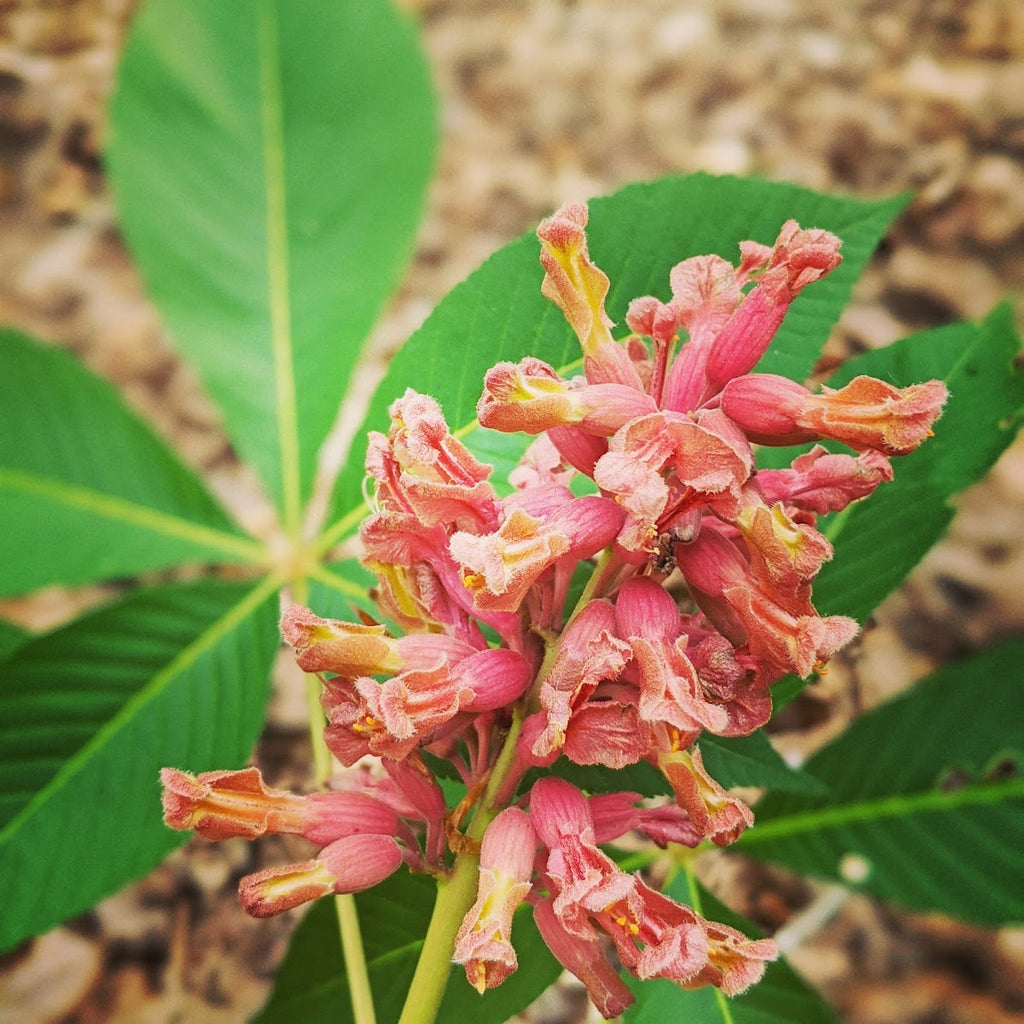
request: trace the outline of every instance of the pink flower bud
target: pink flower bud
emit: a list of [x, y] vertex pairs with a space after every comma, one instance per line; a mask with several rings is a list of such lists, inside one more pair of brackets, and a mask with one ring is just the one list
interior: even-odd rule
[[358, 892], [378, 884], [396, 871], [402, 862], [401, 850], [392, 836], [364, 834], [340, 839], [326, 847], [314, 860], [278, 868], [270, 868], [245, 877], [239, 883], [239, 894], [244, 909], [253, 917], [268, 917], [332, 893], [340, 894]]
[[758, 471], [757, 480], [767, 504], [782, 502], [794, 508], [818, 514], [840, 511], [852, 502], [870, 494], [881, 484], [893, 480], [893, 471], [888, 458], [880, 452], [868, 451], [855, 456], [843, 453], [831, 453], [818, 444], [810, 451], [796, 458], [789, 469]]
[[281, 621], [281, 630], [285, 640], [295, 649], [299, 667], [308, 672], [330, 672], [352, 678], [363, 675], [389, 674], [398, 671], [402, 664], [397, 648], [397, 641], [388, 635], [384, 625], [355, 624], [337, 620], [321, 618], [305, 607], [294, 603], [285, 612]]
[[761, 358], [782, 322], [792, 301], [803, 288], [831, 272], [841, 261], [839, 239], [827, 232], [814, 229], [803, 230], [791, 219], [781, 229], [768, 264], [757, 285], [745, 298], [717, 335], [708, 356], [706, 370], [709, 394], [715, 393], [728, 381], [751, 370]]
[[944, 383], [934, 380], [900, 389], [874, 378], [859, 376], [839, 390], [824, 388], [821, 395], [813, 395], [800, 385], [776, 375], [752, 374], [732, 381], [724, 389], [721, 403], [723, 411], [740, 426], [754, 443], [785, 445], [821, 438], [834, 438], [857, 450], [873, 449], [889, 455], [907, 454], [921, 444], [931, 433], [931, 427], [940, 414], [948, 393]]
[[632, 300], [626, 315], [626, 321], [631, 330], [651, 338], [665, 346], [676, 339], [676, 334], [680, 323], [677, 311], [672, 305], [663, 303], [651, 295]]
[[267, 787], [256, 767], [237, 771], [208, 772], [195, 776], [169, 768], [162, 769], [164, 820], [170, 827], [181, 830], [193, 829], [208, 840], [220, 840], [238, 836], [250, 839], [269, 833], [284, 833], [301, 835], [313, 842], [323, 844], [357, 833], [394, 834], [399, 822], [395, 811], [382, 802], [364, 794], [349, 792], [326, 792], [302, 796]]
[[609, 332], [612, 322], [605, 312], [604, 302], [609, 286], [608, 278], [590, 261], [585, 232], [588, 216], [586, 205], [576, 203], [565, 205], [538, 226], [537, 235], [542, 244], [540, 260], [545, 272], [541, 293], [560, 307], [578, 337], [584, 354], [586, 377], [592, 383], [618, 383], [642, 390], [640, 378], [625, 349], [614, 340]]
[[512, 806], [501, 812], [488, 826], [482, 841], [477, 900], [465, 916], [455, 941], [453, 960], [465, 967], [467, 981], [481, 993], [502, 983], [517, 967], [517, 957], [511, 942], [513, 913], [530, 892], [536, 838], [528, 814]]

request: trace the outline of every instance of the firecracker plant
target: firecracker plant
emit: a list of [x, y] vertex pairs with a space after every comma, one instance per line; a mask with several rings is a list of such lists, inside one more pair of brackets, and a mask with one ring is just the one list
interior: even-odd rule
[[[700, 886], [694, 864], [708, 851], [741, 850], [908, 905], [994, 925], [1024, 917], [1015, 852], [1023, 842], [1016, 642], [954, 666], [863, 718], [798, 769], [783, 762], [761, 728], [819, 674], [948, 525], [952, 496], [984, 473], [1014, 436], [1024, 398], [1009, 311], [918, 336], [860, 357], [808, 386], [822, 344], [879, 237], [907, 200], [839, 200], [788, 186], [699, 175], [628, 188], [610, 199], [565, 204], [452, 291], [393, 361], [339, 474], [316, 464], [360, 347], [408, 252], [431, 162], [432, 99], [411, 28], [383, 2], [288, 9], [266, 0], [241, 20], [214, 5], [148, 0], [132, 29], [111, 108], [110, 166], [124, 232], [171, 332], [222, 409], [226, 432], [263, 481], [280, 520], [268, 536], [250, 536], [109, 388], [63, 354], [9, 331], [3, 345], [0, 505], [7, 528], [0, 580], [9, 595], [50, 585], [120, 580], [125, 593], [46, 635], [4, 629], [0, 860], [10, 891], [0, 930], [5, 949], [68, 918], [151, 867], [188, 831], [210, 841], [288, 833], [309, 841], [309, 858], [242, 877], [240, 902], [257, 919], [311, 903], [259, 1021], [506, 1021], [568, 969], [605, 1019], [824, 1022], [832, 1013], [780, 957], [778, 945]], [[281, 636], [308, 681], [314, 765], [304, 793], [276, 789], [248, 759], [264, 719], [267, 682]], [[198, 580], [144, 576], [186, 564], [205, 567]]]

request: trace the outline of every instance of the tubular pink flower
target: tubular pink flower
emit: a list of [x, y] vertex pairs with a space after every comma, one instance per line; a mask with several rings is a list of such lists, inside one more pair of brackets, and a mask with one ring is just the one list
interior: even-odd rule
[[650, 578], [639, 577], [625, 581], [616, 599], [616, 630], [630, 644], [633, 658], [623, 677], [637, 682], [639, 719], [651, 724], [661, 724], [674, 730], [676, 746], [688, 746], [704, 730], [723, 736], [747, 735], [769, 718], [771, 706], [767, 691], [746, 667], [735, 659], [731, 645], [722, 637], [698, 629], [696, 641], [687, 632], [693, 624], [685, 624], [672, 597]]
[[668, 504], [670, 491], [661, 471], [674, 452], [676, 442], [666, 428], [665, 415], [659, 412], [636, 419], [625, 425], [610, 439], [607, 453], [600, 457], [593, 469], [593, 479], [603, 491], [613, 496], [625, 511], [624, 525], [618, 541], [627, 551], [648, 550], [657, 533], [656, 524]]
[[871, 494], [881, 483], [893, 480], [893, 471], [888, 457], [872, 450], [853, 456], [844, 453], [834, 454], [817, 444], [813, 449], [795, 458], [789, 469], [762, 470], [757, 473], [757, 482], [768, 505], [782, 502], [793, 508], [818, 514], [840, 511], [852, 502]]
[[325, 847], [315, 859], [298, 864], [266, 869], [243, 878], [239, 885], [239, 896], [245, 911], [256, 918], [272, 916], [326, 895], [358, 892], [378, 884], [396, 871], [402, 862], [402, 852], [391, 835], [361, 834], [340, 839]]
[[564, 745], [570, 720], [587, 701], [601, 681], [618, 677], [629, 656], [629, 647], [614, 635], [615, 617], [612, 604], [606, 600], [600, 599], [589, 602], [580, 614], [570, 623], [561, 636], [558, 654], [539, 691], [539, 701], [545, 716], [545, 727], [535, 740], [532, 751], [535, 756], [543, 758], [560, 750]]
[[366, 471], [376, 481], [375, 503], [379, 511], [412, 514], [423, 526], [454, 523], [464, 528], [492, 529], [496, 518], [496, 494], [487, 479], [491, 468], [477, 461], [459, 440], [452, 436], [436, 401], [409, 389], [403, 398], [393, 403], [390, 409], [392, 425], [387, 436], [374, 432], [370, 435], [366, 459]]
[[640, 978], [665, 977], [680, 983], [694, 976], [707, 962], [707, 942], [697, 914], [652, 890], [634, 876], [625, 874], [596, 847], [593, 825], [585, 796], [562, 779], [547, 777], [535, 782], [531, 795], [530, 813], [538, 836], [550, 851], [545, 868], [557, 892], [551, 905], [561, 925], [570, 933], [584, 939], [592, 937], [595, 927], [611, 936], [621, 961]]
[[399, 464], [407, 472], [445, 483], [470, 487], [486, 480], [490, 476], [491, 467], [478, 461], [461, 442], [452, 435], [436, 400], [408, 389], [402, 399], [396, 400], [388, 410], [393, 423], [388, 437]]
[[838, 390], [823, 388], [821, 395], [814, 395], [800, 385], [783, 377], [769, 374], [750, 374], [729, 382], [721, 396], [722, 409], [755, 443], [785, 445], [823, 438], [836, 439], [859, 451], [874, 449], [889, 455], [904, 455], [915, 449], [931, 434], [931, 428], [948, 396], [945, 384], [936, 380], [900, 389], [874, 378], [859, 376]]
[[747, 438], [718, 410], [702, 410], [692, 417], [660, 412], [630, 421], [610, 439], [608, 452], [595, 464], [593, 477], [600, 488], [615, 498], [627, 514], [618, 542], [627, 551], [650, 551], [667, 518], [676, 519], [688, 511], [705, 505], [727, 517], [736, 513], [742, 486], [753, 469], [753, 458]]
[[804, 677], [825, 663], [839, 650], [853, 640], [860, 629], [854, 619], [843, 616], [819, 616], [807, 597], [798, 594], [789, 599], [756, 585], [741, 584], [723, 591], [723, 596], [736, 613], [746, 631], [748, 647], [754, 656]]
[[401, 672], [380, 684], [366, 676], [351, 680], [339, 677], [326, 680], [322, 700], [328, 719], [326, 737], [329, 749], [347, 766], [368, 752], [382, 757], [403, 758], [418, 745], [429, 740], [432, 733], [462, 711], [482, 711], [504, 706], [518, 698], [532, 679], [532, 669], [525, 656], [504, 648], [475, 650], [442, 635], [403, 637], [415, 656]]
[[808, 584], [786, 593], [751, 575], [749, 564], [735, 545], [715, 529], [705, 528], [695, 542], [675, 546], [676, 560], [686, 579], [692, 595], [715, 626], [737, 647], [746, 643], [753, 656], [786, 671], [794, 671], [804, 677], [853, 638], [859, 628], [854, 621], [843, 616], [819, 617], [811, 604]]
[[528, 815], [516, 807], [504, 809], [490, 824], [482, 839], [477, 900], [465, 916], [455, 940], [453, 961], [465, 967], [467, 981], [481, 993], [502, 983], [518, 966], [516, 954], [511, 942], [512, 920], [515, 911], [530, 892], [536, 837]]
[[559, 426], [579, 425], [585, 432], [608, 437], [631, 418], [654, 411], [656, 407], [651, 397], [634, 387], [617, 383], [591, 384], [563, 380], [546, 363], [528, 356], [518, 364], [500, 363], [486, 373], [483, 394], [477, 405], [477, 417], [482, 426], [502, 431], [535, 434]]
[[764, 353], [782, 322], [792, 301], [803, 288], [831, 272], [841, 261], [839, 239], [827, 232], [815, 229], [802, 229], [791, 219], [783, 225], [767, 265], [757, 285], [746, 297], [718, 334], [707, 359], [707, 376], [710, 393], [715, 393], [728, 381], [751, 370]]
[[706, 364], [715, 339], [744, 297], [740, 287], [744, 279], [730, 263], [720, 257], [712, 255], [695, 257], [677, 264], [669, 274], [674, 299], [670, 305], [680, 326], [688, 332], [689, 338], [669, 370], [662, 396], [663, 407], [678, 412], [688, 412], [699, 405], [707, 389]]
[[540, 260], [545, 272], [541, 293], [560, 308], [579, 339], [584, 355], [585, 374], [590, 383], [619, 383], [642, 390], [640, 379], [625, 349], [614, 340], [609, 332], [612, 322], [605, 312], [604, 302], [609, 286], [608, 278], [590, 261], [585, 232], [589, 214], [585, 204], [572, 203], [565, 205], [538, 226], [537, 235], [542, 244]]
[[362, 794], [342, 792], [317, 793], [301, 796], [266, 786], [258, 769], [251, 767], [237, 771], [215, 771], [193, 775], [168, 768], [162, 769], [164, 820], [169, 827], [179, 830], [192, 829], [205, 838], [215, 841], [233, 837], [255, 838], [268, 833], [298, 834], [316, 843], [328, 843], [344, 836], [367, 832], [393, 834], [399, 826], [395, 812], [381, 801]]
[[814, 527], [792, 520], [781, 503], [769, 506], [755, 489], [748, 488], [743, 497], [743, 506], [733, 522], [742, 534], [751, 558], [752, 573], [757, 578], [765, 580], [773, 587], [783, 590], [795, 590], [814, 579], [824, 562], [832, 559], [833, 551], [831, 544]]
[[634, 1002], [634, 996], [609, 962], [602, 943], [597, 935], [582, 937], [570, 932], [561, 924], [550, 899], [542, 899], [534, 907], [534, 921], [543, 939], [559, 963], [583, 983], [592, 1002], [604, 1018], [609, 1019], [619, 1016]]
[[321, 618], [302, 605], [294, 604], [285, 610], [281, 623], [281, 630], [286, 642], [295, 649], [297, 664], [306, 672], [330, 672], [349, 677], [393, 673], [402, 667], [396, 640], [388, 635], [384, 625], [353, 624], [337, 620]]
[[683, 988], [694, 988], [709, 984], [718, 987], [728, 996], [739, 995], [761, 979], [765, 973], [766, 962], [774, 960], [780, 955], [776, 943], [770, 939], [752, 940], [737, 930], [719, 923], [704, 921], [704, 928], [707, 936], [709, 958], [708, 963], [696, 977], [689, 982], [683, 984]]
[[481, 535], [458, 532], [450, 538], [451, 555], [462, 565], [463, 582], [479, 609], [512, 612], [518, 609], [530, 588], [547, 569], [563, 558], [577, 561], [591, 556], [611, 543], [621, 527], [623, 514], [614, 503], [602, 497], [587, 496], [569, 500], [542, 521], [519, 507], [512, 507], [496, 533]]
[[705, 770], [699, 748], [693, 747], [690, 753], [681, 750], [661, 752], [658, 756], [658, 766], [672, 786], [678, 805], [686, 811], [692, 824], [701, 837], [721, 846], [730, 845], [754, 820], [753, 813], [742, 801], [725, 791]]

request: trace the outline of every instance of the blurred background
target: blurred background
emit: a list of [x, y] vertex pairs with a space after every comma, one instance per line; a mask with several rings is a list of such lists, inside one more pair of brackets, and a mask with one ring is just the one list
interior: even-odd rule
[[[441, 157], [414, 263], [374, 340], [374, 360], [361, 377], [364, 389], [442, 295], [491, 253], [565, 201], [609, 193], [631, 181], [699, 170], [751, 175], [869, 198], [913, 190], [915, 198], [878, 253], [825, 352], [830, 362], [925, 328], [986, 314], [1001, 298], [1011, 301], [1024, 325], [1024, 6], [1015, 0], [849, 0], [833, 5], [798, 0], [405, 0], [419, 23], [441, 97]], [[268, 514], [249, 475], [237, 463], [191, 373], [179, 363], [124, 249], [103, 171], [104, 107], [135, 0], [0, 0], [0, 321], [74, 350], [90, 368], [109, 379], [254, 530]], [[251, 922], [236, 905], [237, 876], [287, 857], [286, 841], [276, 836], [257, 845], [192, 843], [152, 875], [82, 917], [0, 960], [0, 1023], [243, 1021], [262, 1004], [294, 920]], [[768, 928], [785, 927], [791, 961], [855, 1024], [899, 1022], [987, 1024], [1024, 1020], [1024, 930], [982, 931], [936, 916], [910, 915], [739, 861], [708, 858], [702, 874], [724, 900]], [[948, 537], [877, 614], [860, 641], [774, 725], [777, 741], [787, 751], [808, 751], [842, 729], [850, 719], [950, 659], [1024, 630], [1024, 445], [1016, 444], [983, 483], [966, 494]], [[281, 686], [257, 757], [274, 785], [302, 787], [308, 754], [302, 710]], [[0, 606], [0, 615], [35, 629], [50, 628], [105, 594], [51, 590]], [[536, 1024], [586, 1019], [585, 999], [567, 984], [521, 1018]]]

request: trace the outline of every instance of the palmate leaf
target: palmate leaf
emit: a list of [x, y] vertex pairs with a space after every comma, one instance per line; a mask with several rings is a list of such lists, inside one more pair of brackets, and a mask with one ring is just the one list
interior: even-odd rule
[[110, 111], [112, 134], [108, 155], [121, 226], [177, 345], [191, 359], [223, 412], [228, 433], [242, 454], [257, 467], [294, 533], [313, 479], [317, 449], [332, 426], [356, 356], [409, 254], [434, 156], [434, 116], [431, 86], [411, 24], [385, 0], [306, 0], [298, 4], [280, 0], [147, 0], [132, 25]]
[[[378, 1024], [393, 1024], [399, 1018], [418, 959], [434, 903], [436, 885], [428, 876], [411, 874], [403, 869], [382, 884], [355, 896]], [[295, 934], [287, 956], [277, 976], [275, 988], [264, 1010], [254, 1019], [259, 1024], [289, 1024], [300, 1020], [307, 1024], [346, 1024], [353, 1019], [334, 909], [326, 899], [313, 907]], [[539, 996], [555, 980], [561, 970], [538, 934], [528, 908], [521, 908], [514, 921], [513, 937], [520, 968], [502, 985], [480, 996], [467, 982], [462, 968], [455, 966], [437, 1020], [441, 1021], [471, 1021], [475, 1024], [502, 1024]]]
[[263, 722], [270, 667], [277, 648], [275, 587], [207, 582], [145, 589], [22, 645], [0, 668], [0, 875], [5, 881], [4, 911], [0, 916], [0, 949], [4, 949], [86, 908], [154, 865], [184, 838], [162, 825], [158, 770], [167, 765], [198, 771], [240, 765], [254, 744]]
[[0, 522], [0, 594], [24, 593], [52, 583], [78, 584], [138, 573], [190, 561], [246, 562], [261, 558], [261, 546], [239, 535], [192, 471], [126, 407], [111, 385], [90, 373], [66, 352], [35, 342], [13, 331], [0, 332]]
[[839, 737], [808, 760], [807, 770], [829, 786], [831, 799], [772, 793], [756, 807], [757, 825], [742, 836], [733, 849], [776, 861], [802, 872], [858, 884], [863, 890], [915, 909], [940, 911], [988, 925], [1024, 920], [1024, 876], [1019, 855], [1024, 846], [1024, 717], [1019, 713], [1024, 686], [1024, 641], [1016, 640], [946, 668], [908, 692], [863, 716]]
[[[837, 271], [798, 296], [761, 368], [801, 379], [809, 373], [853, 286], [884, 231], [906, 202], [904, 198], [870, 202], [826, 196], [788, 185], [699, 174], [630, 186], [612, 196], [590, 202], [590, 256], [611, 277], [608, 314], [621, 325], [630, 300], [646, 293], [668, 298], [668, 276], [671, 266], [689, 256], [715, 252], [732, 261], [738, 260], [738, 243], [749, 238], [771, 244], [787, 219], [831, 230], [842, 238], [844, 261]], [[438, 398], [453, 429], [472, 423], [485, 372], [493, 363], [534, 355], [559, 368], [580, 359], [579, 345], [559, 310], [540, 294], [539, 244], [531, 232], [499, 251], [446, 297], [393, 360], [365, 419], [365, 429], [387, 430], [387, 406], [409, 386]], [[361, 451], [338, 480], [332, 512], [336, 516], [360, 502]], [[507, 452], [514, 463], [526, 439], [482, 432], [466, 441], [472, 449], [486, 449], [488, 461]]]

